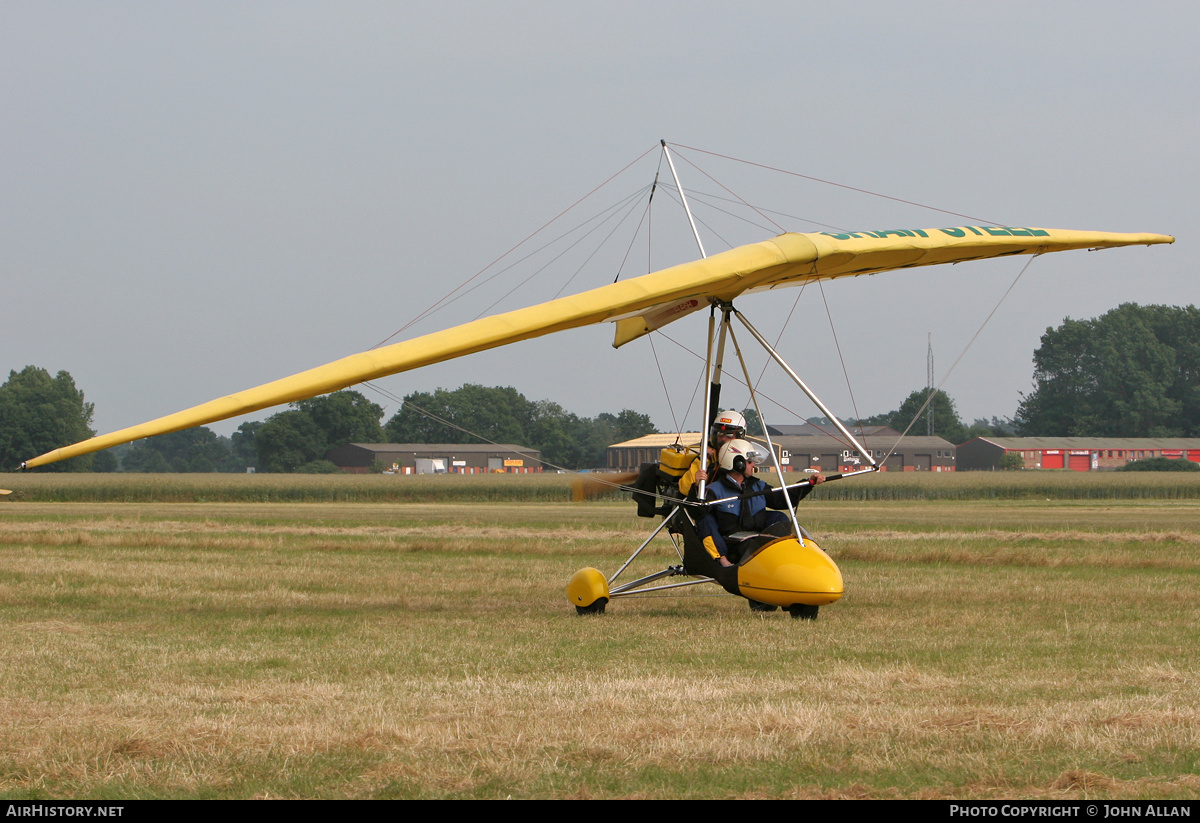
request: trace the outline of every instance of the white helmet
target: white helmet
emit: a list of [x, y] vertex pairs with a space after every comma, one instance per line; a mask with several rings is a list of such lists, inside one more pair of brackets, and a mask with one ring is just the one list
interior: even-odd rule
[[718, 455], [721, 468], [727, 471], [733, 471], [745, 474], [747, 463], [761, 464], [765, 462], [767, 456], [762, 452], [751, 442], [740, 439], [734, 439], [722, 445]]
[[727, 410], [719, 413], [713, 421], [711, 434], [713, 441], [721, 434], [731, 434], [736, 438], [744, 438], [746, 433], [746, 420], [742, 414], [733, 410]]

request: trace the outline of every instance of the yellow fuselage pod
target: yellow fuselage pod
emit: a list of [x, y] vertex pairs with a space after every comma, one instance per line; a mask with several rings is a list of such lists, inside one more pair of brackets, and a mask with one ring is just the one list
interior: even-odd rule
[[798, 604], [820, 606], [836, 602], [844, 592], [842, 575], [835, 562], [810, 539], [782, 538], [764, 546], [738, 568], [738, 587], [744, 597], [782, 607]]

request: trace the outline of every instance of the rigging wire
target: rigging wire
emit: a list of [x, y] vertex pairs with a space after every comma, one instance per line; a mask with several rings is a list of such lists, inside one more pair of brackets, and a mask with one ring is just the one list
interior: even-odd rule
[[[372, 350], [381, 347], [423, 319], [440, 310], [456, 300], [464, 288], [583, 202], [646, 156], [660, 147], [660, 143], [646, 150], [499, 256], [419, 313], [390, 335], [372, 346]], [[708, 155], [788, 175], [955, 216], [983, 222], [990, 222], [980, 218], [820, 178], [686, 145], [671, 143], [671, 147]], [[688, 164], [729, 193], [739, 202], [751, 209], [782, 231], [782, 227], [767, 214], [778, 214], [834, 229], [842, 228], [753, 206], [721, 183], [686, 156], [680, 155]], [[707, 230], [712, 231], [712, 227], [706, 224]], [[659, 164], [661, 170], [661, 156]]]
[[[838, 231], [849, 231], [848, 227], [823, 223], [812, 218], [795, 215], [779, 210], [745, 204], [751, 209], [764, 215], [776, 215], [800, 223], [808, 224]], [[728, 198], [709, 192], [689, 188], [689, 194], [703, 202], [710, 201], [718, 201], [728, 203], [746, 204], [740, 197]], [[735, 213], [730, 211], [720, 209], [708, 202], [709, 208], [719, 210], [754, 227], [766, 230], [773, 230], [779, 227], [771, 218], [766, 218], [772, 226], [765, 226]], [[691, 161], [684, 158], [686, 162], [694, 166]]]
[[908, 434], [912, 427], [937, 395], [951, 374], [974, 343], [1032, 263], [1040, 254], [1033, 254], [1020, 270], [1008, 288], [1000, 298], [945, 374], [933, 392], [929, 393], [927, 398], [908, 425], [884, 458], [880, 462], [881, 466], [891, 456], [899, 445], [901, 439]]
[[974, 221], [978, 221], [992, 225], [1000, 224], [977, 217], [947, 210], [913, 201], [908, 200], [807, 175], [718, 153], [679, 144], [671, 144], [675, 149], [685, 149], [796, 177], [861, 193], [958, 217], [962, 217]]
[[[786, 232], [785, 228], [766, 214], [764, 211], [754, 206], [747, 201], [727, 186], [722, 183], [705, 170], [701, 168], [689, 158], [683, 155], [683, 160], [700, 173], [709, 179], [725, 191], [732, 196], [732, 200], [712, 195], [705, 194], [705, 196], [715, 199], [739, 203], [753, 211], [769, 223], [780, 232]], [[807, 282], [801, 286], [800, 294], [798, 294], [789, 313], [787, 318], [776, 339], [776, 347], [782, 338], [791, 319], [807, 284]], [[737, 218], [748, 224], [760, 228], [764, 227], [739, 215], [735, 215], [730, 211], [706, 202], [706, 205], [711, 209]], [[838, 346], [838, 352], [843, 370], [851, 396], [853, 403], [853, 393], [850, 387], [849, 377], [846, 371], [844, 358], [842, 357], [840, 346]], [[770, 362], [770, 358], [767, 358], [764, 362], [759, 378], [760, 382]], [[826, 301], [826, 311], [830, 324], [832, 330], [833, 328], [833, 321], [829, 311], [828, 303]], [[745, 387], [749, 390], [751, 399], [754, 399], [754, 388], [747, 383]], [[840, 436], [825, 432], [839, 441], [837, 442], [842, 442]], [[708, 223], [702, 220], [703, 224], [711, 231], [716, 234]], [[732, 245], [721, 236], [722, 241], [728, 246]], [[836, 346], [837, 344], [836, 330], [833, 331]], [[760, 420], [761, 425], [765, 428], [766, 424], [765, 421]], [[698, 202], [705, 202], [703, 198], [697, 197]], [[822, 289], [822, 295], [824, 298], [823, 287]], [[857, 407], [855, 411], [857, 416]], [[817, 428], [823, 431], [819, 426]]]
[[[647, 230], [646, 234], [647, 246], [646, 268], [647, 272], [653, 272], [653, 243], [654, 221], [654, 215], [652, 210], [648, 209], [647, 214]], [[655, 181], [655, 188], [657, 188], [657, 183], [661, 169], [661, 157], [660, 160], [660, 169], [656, 170]]]
[[[899, 198], [814, 177], [793, 172], [787, 170], [743, 160], [730, 156], [691, 147], [682, 146], [678, 144], [670, 144], [677, 149], [682, 148], [754, 166], [761, 168], [826, 184], [866, 194], [955, 216], [979, 221], [983, 219]], [[826, 315], [829, 322], [832, 335], [838, 355], [857, 424], [863, 440], [863, 446], [866, 447], [866, 436], [848, 372], [844, 356], [842, 352], [826, 294], [825, 294], [822, 283], [818, 280], [818, 284], [825, 307]], [[780, 224], [769, 217], [761, 210], [753, 206], [723, 184], [685, 155], [677, 151], [677, 155], [681, 157], [685, 162], [733, 196], [739, 202], [754, 211], [781, 231], [786, 231]], [[946, 374], [938, 387], [939, 392], [942, 385], [970, 347], [1002, 303], [1031, 262], [1031, 258], [1022, 269], [999, 302], [988, 316]], [[930, 394], [925, 403], [901, 436], [906, 436], [912, 426], [932, 400], [936, 392]], [[811, 424], [824, 433], [841, 442], [841, 438], [816, 424]], [[887, 460], [899, 445], [898, 439], [881, 463]], [[765, 398], [781, 408], [786, 408], [767, 395], [761, 395]], [[726, 210], [718, 208], [709, 203], [709, 207], [728, 214]], [[792, 309], [793, 313], [798, 303], [801, 295], [798, 295]], [[769, 361], [764, 366], [759, 378], [760, 382], [769, 362]], [[790, 311], [787, 322], [785, 320], [784, 329], [791, 318], [792, 314]], [[672, 340], [664, 334], [663, 336], [680, 346], [677, 341]], [[776, 343], [782, 338], [782, 329]], [[749, 386], [752, 398], [754, 390]], [[695, 197], [699, 201], [703, 202], [703, 198]], [[752, 225], [754, 221], [744, 220]], [[689, 350], [695, 357], [699, 355]]]
[[[696, 217], [696, 220], [702, 224], [710, 233], [724, 244], [728, 248], [733, 248], [733, 244], [731, 243], [707, 222], [702, 218]], [[669, 197], [673, 191], [678, 196], [678, 190], [674, 187], [668, 187], [664, 185], [663, 187]], [[679, 203], [680, 207], [684, 208], [682, 198], [678, 198], [675, 202]]]
[[786, 231], [784, 228], [765, 214], [747, 202], [723, 184], [718, 181], [707, 172], [700, 168], [688, 158], [684, 156], [683, 160], [702, 174], [707, 177], [747, 207], [750, 208], [766, 220], [773, 224], [780, 232]]
[[655, 363], [658, 372], [670, 413], [672, 418], [672, 422], [677, 433], [681, 432], [678, 420], [675, 414], [671, 397], [654, 343], [654, 334], [647, 335]]
[[[713, 195], [689, 189], [689, 193], [696, 202], [703, 204], [712, 210], [726, 215], [762, 231], [773, 232], [780, 228], [772, 221], [768, 221], [772, 226], [751, 220], [728, 209], [716, 205], [709, 201], [738, 202], [730, 198], [713, 197]], [[663, 186], [677, 192], [676, 187], [665, 184]], [[751, 206], [752, 210], [758, 210]]]
[[650, 153], [661, 147], [657, 143], [645, 151], [559, 213], [529, 235], [474, 274], [380, 342], [371, 347], [372, 350], [378, 348], [409, 328], [417, 322], [440, 308], [444, 302], [457, 292], [552, 224]]
[[[559, 259], [617, 216], [618, 212], [623, 212], [611, 230], [564, 284], [554, 296], [558, 297], [570, 285], [584, 267], [612, 237], [615, 233], [628, 219], [633, 212], [632, 203], [647, 189], [644, 187], [603, 210], [599, 214], [580, 223], [488, 277], [463, 291], [465, 287], [561, 218], [585, 200], [593, 195], [652, 151], [653, 146], [626, 165], [507, 251], [433, 304], [373, 348], [377, 348], [404, 331], [420, 320], [448, 306], [466, 294], [489, 282], [518, 264], [525, 261], [594, 221], [599, 221], [562, 251], [507, 292], [476, 317], [482, 316], [488, 312]], [[699, 192], [694, 194], [711, 209], [761, 229], [765, 227], [752, 220], [732, 212], [709, 201], [721, 201], [738, 204], [751, 210], [776, 229], [782, 232], [787, 230], [769, 215], [774, 214], [797, 220], [805, 219], [773, 210], [761, 209], [752, 205], [718, 180], [713, 175], [701, 168], [690, 158], [685, 155], [681, 155], [690, 166], [730, 195], [733, 199], [710, 193]], [[760, 168], [897, 202], [972, 220], [979, 221], [983, 219], [915, 202], [807, 175], [689, 146], [669, 144], [677, 149], [684, 149]], [[647, 226], [647, 243], [651, 242], [653, 222], [653, 213], [651, 207], [653, 196], [659, 185], [659, 175], [663, 163], [661, 155], [654, 182], [648, 187], [650, 193], [640, 219], [613, 282], [619, 279], [621, 273], [628, 259], [629, 253], [643, 225]], [[859, 416], [857, 405], [827, 299], [822, 286], [818, 282], [835, 345], [856, 417]], [[675, 427], [678, 431], [679, 426], [653, 339], [651, 334], [650, 344]], [[943, 378], [942, 384], [970, 347], [999, 307], [998, 303], [971, 341]], [[776, 340], [777, 345], [792, 318], [805, 288], [802, 287]], [[447, 421], [442, 421], [414, 405], [413, 408], [433, 419], [460, 430], [485, 442], [492, 442]], [[664, 181], [662, 185], [671, 198], [681, 203], [681, 194], [676, 187]], [[702, 226], [727, 246], [733, 246], [706, 221], [701, 220]], [[796, 413], [780, 402], [760, 392], [759, 395], [781, 409], [795, 415]], [[699, 359], [703, 359], [695, 352], [658, 330], [663, 337]], [[703, 380], [701, 379], [694, 388], [687, 410], [688, 415], [695, 402], [696, 394]], [[922, 414], [935, 394], [931, 394], [913, 422]], [[1009, 288], [1010, 292], [1029, 264], [1027, 263]], [[759, 379], [761, 380], [769, 363], [764, 363]], [[842, 438], [829, 432], [825, 433], [842, 443]], [[840, 227], [819, 223], [815, 221], [806, 221], [836, 229]], [[377, 391], [386, 393], [377, 386], [370, 386]], [[905, 432], [905, 436], [914, 424], [910, 423]], [[734, 375], [731, 375], [737, 383], [743, 382]], [[859, 418], [860, 432], [863, 426]], [[555, 468], [562, 468], [548, 463]], [[1007, 291], [1001, 301], [1008, 295]]]
[[[547, 268], [582, 242], [593, 233], [598, 230], [607, 222], [613, 218], [617, 213], [617, 209], [628, 205], [634, 203], [644, 189], [644, 187], [631, 194], [626, 197], [606, 210], [609, 214], [601, 220], [594, 226], [560, 252], [534, 271], [486, 308], [476, 315], [476, 319], [483, 316], [518, 289], [523, 286]], [[599, 214], [590, 218], [569, 231], [564, 233], [554, 240], [531, 252], [527, 255], [504, 269], [498, 271], [478, 285], [483, 285], [493, 280], [500, 275], [522, 262], [531, 258], [532, 256], [545, 249], [550, 245], [558, 240], [563, 238], [572, 231], [579, 229], [588, 223], [599, 218]]]
[[[628, 219], [629, 215], [633, 213], [633, 209], [636, 204], [636, 200], [631, 198], [629, 204], [629, 206], [624, 215], [616, 223], [610, 231], [600, 242], [596, 247], [580, 264], [570, 278], [569, 277], [555, 294], [553, 298], [557, 299], [587, 264], [612, 237], [617, 230]], [[509, 292], [510, 295], [515, 288]], [[599, 225], [595, 228], [599, 229]], [[582, 242], [582, 237], [579, 242]]]
[[[658, 176], [656, 172], [655, 179], [650, 189], [647, 201], [638, 224], [631, 237], [630, 241], [612, 282], [617, 283], [637, 239], [641, 232], [643, 225], [646, 225], [651, 215], [651, 208], [654, 195], [658, 185]], [[649, 225], [646, 230], [649, 232]]]
[[[652, 210], [648, 211], [647, 230], [647, 245], [646, 272], [653, 272], [653, 243], [654, 215]], [[660, 152], [658, 158], [658, 165], [655, 172], [655, 187], [656, 189], [661, 175], [664, 157], [664, 153]]]
[[[729, 338], [733, 344], [737, 357], [747, 381], [750, 399], [756, 414], [762, 424], [762, 417], [761, 408], [754, 387], [750, 383], [750, 374], [740, 346], [731, 324], [728, 328]], [[783, 470], [779, 454], [772, 443], [769, 431], [764, 422], [763, 427], [763, 435], [773, 463], [782, 483], [786, 486], [786, 480], [783, 479]], [[804, 534], [797, 519], [794, 505], [789, 494], [786, 494], [785, 499], [789, 516], [797, 535]], [[729, 318], [726, 313], [725, 318]]]
[[[787, 317], [784, 322], [773, 344], [777, 350], [784, 334], [792, 318], [802, 296], [810, 281], [805, 281], [801, 286]], [[755, 383], [761, 383], [766, 370], [772, 361], [769, 355], [764, 355], [764, 364]]]
[[[799, 413], [759, 389], [755, 389], [757, 396], [768, 401], [784, 412], [803, 419]], [[662, 330], [658, 328], [655, 332], [698, 360], [704, 361], [704, 357], [673, 338], [665, 334]], [[853, 448], [852, 444], [845, 441], [840, 433], [824, 432], [842, 445]], [[736, 383], [748, 389], [744, 381], [735, 373], [728, 373], [724, 375]], [[694, 397], [697, 390], [693, 391], [693, 399]], [[691, 407], [689, 404], [689, 412]], [[764, 420], [763, 425], [766, 425]]]
[[[682, 419], [686, 420], [690, 418], [691, 411], [695, 404], [703, 386], [708, 377], [707, 371], [702, 369], [699, 374], [695, 383]], [[666, 335], [658, 331], [664, 338], [697, 357], [704, 363], [706, 359], [691, 351]], [[708, 426], [710, 421], [704, 421], [704, 425], [702, 429]]]
[[[429, 317], [450, 306], [464, 297], [532, 258], [575, 232], [580, 230], [594, 221], [600, 221], [599, 225], [594, 227], [523, 281], [491, 305], [494, 306], [557, 259], [575, 247], [620, 209], [635, 201], [647, 187], [643, 186], [595, 214], [588, 217], [520, 257], [464, 291], [448, 299], [444, 298], [442, 304], [432, 307], [399, 330], [397, 334], [406, 329], [418, 320]], [[476, 274], [477, 278], [485, 269]]]
[[866, 436], [863, 428], [861, 416], [858, 410], [846, 364], [840, 345], [829, 304], [821, 280], [817, 284], [824, 303], [827, 317], [847, 387], [855, 417], [864, 446], [866, 446]]
[[[856, 417], [859, 415], [844, 357], [840, 348], [830, 308], [824, 294], [822, 282], [818, 280], [817, 283], [821, 293], [833, 337]], [[853, 445], [845, 442], [840, 432], [828, 430], [819, 424], [811, 422], [794, 411], [787, 409], [768, 396], [759, 392], [759, 394], [781, 408], [797, 416], [807, 424], [844, 445]], [[801, 287], [790, 311], [773, 344], [777, 349], [804, 292], [811, 281], [806, 281]], [[767, 355], [756, 383], [761, 383], [766, 371], [772, 361]], [[860, 418], [857, 425], [861, 434], [863, 430]], [[749, 387], [752, 398], [756, 391]], [[765, 431], [766, 423], [760, 419]]]

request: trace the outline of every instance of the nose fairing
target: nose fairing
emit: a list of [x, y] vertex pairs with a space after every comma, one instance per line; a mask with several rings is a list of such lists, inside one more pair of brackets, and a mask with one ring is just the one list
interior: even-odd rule
[[745, 597], [778, 606], [786, 607], [798, 604], [820, 606], [836, 602], [844, 592], [843, 578], [835, 562], [810, 539], [785, 538], [766, 545], [738, 568], [738, 588]]

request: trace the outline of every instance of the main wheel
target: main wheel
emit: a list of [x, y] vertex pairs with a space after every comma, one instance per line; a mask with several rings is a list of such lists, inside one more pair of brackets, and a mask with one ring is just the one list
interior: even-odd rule
[[575, 606], [578, 615], [599, 614], [604, 613], [608, 598], [599, 598], [588, 606]]
[[819, 606], [800, 604], [794, 604], [787, 608], [790, 614], [793, 619], [816, 620], [818, 616]]

